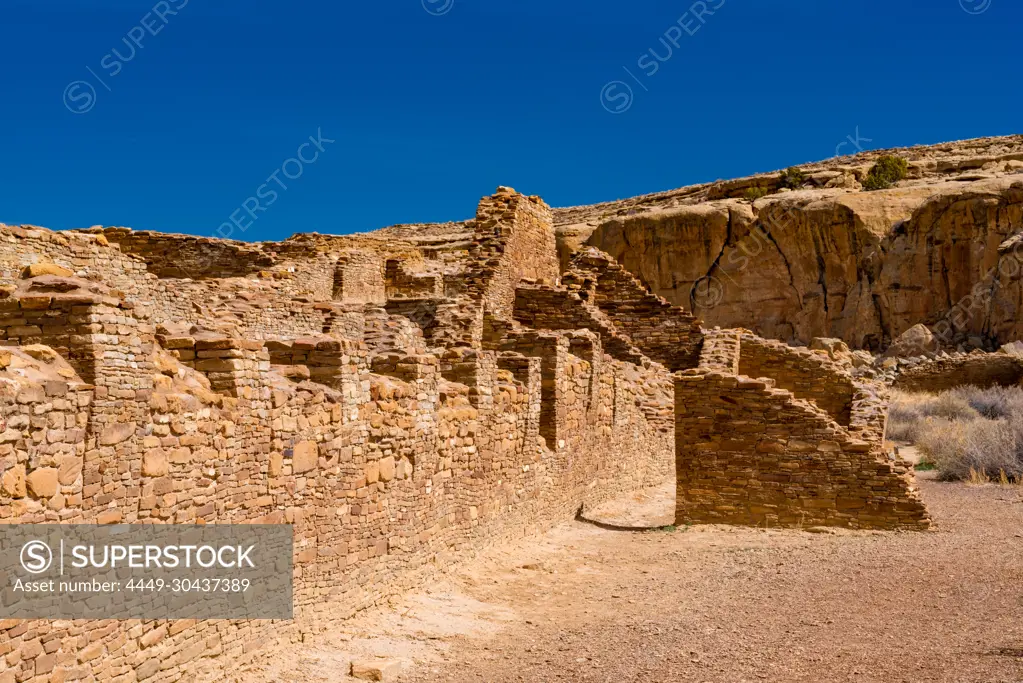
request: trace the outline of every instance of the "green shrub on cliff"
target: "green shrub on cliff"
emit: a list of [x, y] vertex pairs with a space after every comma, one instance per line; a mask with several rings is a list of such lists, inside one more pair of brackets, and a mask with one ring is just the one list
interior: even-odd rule
[[807, 180], [806, 173], [795, 167], [790, 167], [782, 172], [779, 179], [782, 188], [796, 189], [800, 188]]
[[762, 186], [757, 185], [747, 188], [744, 194], [744, 198], [752, 202], [765, 196], [768, 194], [768, 189]]
[[862, 184], [864, 189], [870, 191], [890, 188], [894, 183], [905, 178], [908, 172], [908, 164], [906, 160], [900, 157], [887, 155], [881, 157], [870, 170]]

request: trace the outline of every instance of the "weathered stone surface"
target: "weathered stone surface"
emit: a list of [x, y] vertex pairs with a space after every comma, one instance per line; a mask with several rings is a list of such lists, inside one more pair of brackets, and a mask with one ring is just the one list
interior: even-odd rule
[[156, 477], [168, 475], [170, 467], [166, 454], [161, 450], [151, 450], [144, 453], [142, 464], [142, 474], [145, 476]]
[[996, 386], [1019, 386], [1023, 380], [1023, 357], [1002, 353], [985, 353], [976, 351], [969, 354], [961, 353], [939, 357], [902, 368], [894, 378], [893, 386], [905, 391], [939, 392], [949, 390], [959, 386], [970, 385], [985, 388]]
[[[1023, 183], [1014, 165], [1023, 150], [1023, 138], [1014, 136], [965, 141], [945, 146], [869, 152], [802, 166], [804, 171], [837, 173], [846, 180], [839, 184], [813, 182], [798, 191], [777, 193], [777, 174], [709, 184], [596, 205], [555, 210], [563, 267], [572, 251], [588, 244], [603, 249], [672, 303], [688, 308], [710, 325], [750, 328], [759, 334], [789, 342], [807, 343], [814, 337], [840, 338], [852, 347], [880, 350], [916, 323], [929, 324], [953, 349], [973, 336], [989, 348], [1022, 337], [1023, 288], [1019, 279], [1023, 241], [1018, 238], [1023, 212]], [[893, 152], [909, 161], [911, 179], [889, 190], [864, 192], [858, 182], [880, 154]], [[753, 184], [769, 187], [773, 193], [751, 204], [741, 196]], [[977, 174], [982, 165], [991, 172]]]
[[379, 460], [379, 479], [384, 482], [388, 482], [394, 479], [396, 471], [395, 461], [393, 456], [389, 456]]
[[303, 441], [296, 444], [294, 448], [294, 453], [292, 462], [293, 472], [297, 474], [308, 472], [316, 468], [318, 460], [318, 448], [316, 443], [312, 441]]
[[27, 266], [23, 272], [23, 277], [27, 278], [31, 278], [43, 275], [51, 275], [63, 277], [73, 276], [74, 274], [71, 270], [52, 263], [35, 263]]
[[940, 349], [940, 344], [931, 331], [924, 324], [917, 324], [907, 330], [898, 337], [885, 352], [884, 357], [906, 358], [931, 354]]
[[397, 680], [402, 668], [401, 662], [394, 660], [365, 660], [361, 661], [353, 661], [351, 665], [351, 673], [352, 677], [362, 680], [375, 681], [392, 681]]
[[[846, 366], [829, 360], [824, 353], [790, 347], [733, 330], [708, 331], [698, 367], [676, 375], [675, 394], [677, 495], [676, 520], [678, 524], [715, 523], [802, 527], [810, 525], [868, 528], [922, 529], [929, 526], [929, 517], [914, 488], [905, 463], [889, 458], [883, 446], [887, 406], [884, 385], [853, 380]], [[755, 382], [744, 375], [760, 376]]]
[[18, 464], [7, 470], [0, 478], [0, 489], [6, 496], [14, 498], [23, 498], [27, 495], [25, 465]]
[[135, 432], [135, 425], [126, 423], [119, 423], [104, 429], [100, 436], [100, 444], [106, 446], [116, 445], [125, 441], [133, 436]]
[[39, 468], [31, 471], [27, 476], [27, 484], [28, 490], [34, 497], [41, 498], [49, 498], [55, 495], [58, 491], [58, 470], [55, 468]]

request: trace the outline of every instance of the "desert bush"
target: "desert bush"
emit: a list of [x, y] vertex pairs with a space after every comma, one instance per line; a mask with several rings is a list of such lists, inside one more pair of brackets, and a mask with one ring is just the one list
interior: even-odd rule
[[790, 167], [782, 172], [779, 179], [782, 187], [793, 189], [798, 189], [806, 182], [807, 178], [805, 173], [796, 167]]
[[1023, 414], [1023, 393], [1017, 387], [993, 387], [986, 389], [982, 389], [971, 387], [961, 387], [953, 391], [968, 402], [970, 406], [982, 416], [991, 419], [1006, 418], [1016, 414]]
[[969, 421], [978, 418], [982, 414], [972, 406], [967, 398], [958, 389], [940, 394], [915, 393], [896, 391], [892, 393], [888, 422], [888, 438], [898, 441], [916, 442], [930, 419]]
[[937, 395], [894, 392], [889, 417], [888, 438], [914, 442], [919, 448], [927, 463], [931, 463], [943, 480], [1023, 482], [1023, 390], [1018, 387], [998, 387], [987, 389], [960, 387]]
[[765, 196], [768, 194], [768, 190], [764, 187], [758, 185], [756, 186], [752, 186], [747, 189], [744, 194], [744, 198], [752, 202]]
[[1019, 480], [1023, 475], [1023, 415], [1013, 419], [979, 420], [966, 422], [957, 420], [936, 423], [923, 431], [918, 444], [921, 449], [934, 464], [941, 478], [945, 480], [978, 480], [987, 480], [1001, 478]]
[[862, 183], [865, 190], [877, 190], [889, 188], [896, 182], [905, 178], [908, 172], [908, 164], [905, 159], [896, 156], [886, 155], [881, 157], [869, 171], [867, 176]]
[[930, 401], [923, 404], [923, 413], [925, 417], [934, 417], [955, 420], [968, 421], [980, 417], [980, 413], [973, 407], [967, 398], [956, 390], [940, 393]]
[[914, 395], [895, 392], [889, 410], [887, 438], [898, 441], [916, 442], [921, 430], [921, 425], [924, 419], [923, 412], [918, 401], [912, 400]]

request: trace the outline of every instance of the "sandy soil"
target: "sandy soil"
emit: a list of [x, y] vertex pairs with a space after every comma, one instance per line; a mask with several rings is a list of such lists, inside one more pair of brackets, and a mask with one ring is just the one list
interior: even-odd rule
[[[627, 681], [906, 681], [1019, 682], [1023, 673], [1023, 488], [937, 483], [924, 475], [919, 482], [937, 528], [923, 533], [748, 529], [714, 526], [623, 532], [578, 521], [559, 527], [541, 539], [490, 552], [475, 563], [388, 608], [366, 612], [342, 626], [343, 631], [291, 649], [289, 656], [240, 671], [238, 681], [347, 682], [348, 661], [383, 656], [403, 661], [402, 681], [586, 681], [616, 683]], [[609, 525], [655, 527], [671, 523], [672, 487], [668, 485], [590, 511], [587, 516]]]

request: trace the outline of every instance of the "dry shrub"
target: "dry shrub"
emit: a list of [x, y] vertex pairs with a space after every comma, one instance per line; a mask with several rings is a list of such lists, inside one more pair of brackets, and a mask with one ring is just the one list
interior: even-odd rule
[[1019, 414], [1023, 414], [1023, 392], [1017, 387], [993, 387], [986, 389], [981, 389], [970, 387], [961, 387], [950, 392], [961, 397], [975, 410], [982, 416], [990, 419], [1007, 418]]
[[945, 480], [965, 480], [975, 483], [983, 481], [1023, 481], [1023, 390], [1017, 387], [982, 389], [961, 387], [936, 395], [895, 392], [889, 419], [889, 438], [913, 441]]
[[899, 441], [915, 442], [920, 434], [920, 427], [924, 417], [919, 403], [911, 398], [917, 395], [894, 392], [890, 406], [888, 421], [887, 438], [892, 440]]
[[917, 442], [929, 424], [936, 418], [944, 420], [972, 420], [980, 417], [980, 413], [972, 407], [968, 400], [956, 390], [939, 394], [915, 393], [896, 391], [892, 392], [888, 423], [887, 437], [891, 440]]

